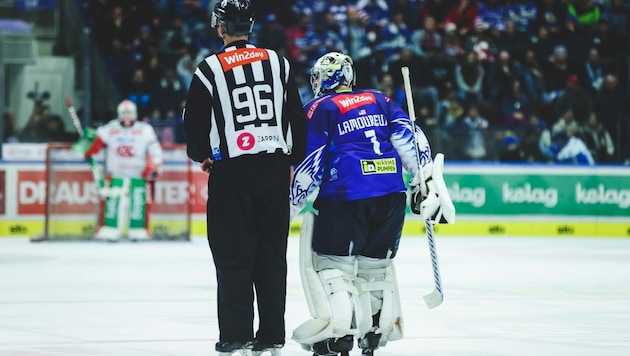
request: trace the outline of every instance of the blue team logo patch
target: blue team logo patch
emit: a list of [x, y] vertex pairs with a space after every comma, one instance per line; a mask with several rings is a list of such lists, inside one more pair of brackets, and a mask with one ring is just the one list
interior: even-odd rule
[[322, 161], [322, 155], [323, 151], [326, 146], [323, 146], [308, 155], [302, 163], [295, 168], [294, 177], [294, 182], [291, 191], [291, 200], [294, 205], [303, 200], [306, 199], [310, 191], [314, 189], [314, 185], [319, 183], [318, 175], [321, 174], [320, 169]]
[[219, 148], [218, 147], [214, 147], [212, 151], [213, 151], [212, 158], [215, 160], [221, 160], [222, 158], [221, 152]]

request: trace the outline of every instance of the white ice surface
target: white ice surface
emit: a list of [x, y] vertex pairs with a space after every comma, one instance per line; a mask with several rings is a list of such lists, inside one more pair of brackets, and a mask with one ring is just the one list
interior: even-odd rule
[[[445, 302], [436, 309], [427, 309], [421, 298], [433, 289], [427, 241], [421, 237], [404, 237], [396, 260], [405, 326], [405, 338], [378, 350], [375, 356], [430, 355], [489, 356], [500, 355], [573, 356], [630, 355], [630, 239], [546, 238], [435, 237], [445, 295]], [[0, 238], [0, 356], [48, 355], [177, 356], [215, 355], [214, 346], [218, 336], [216, 313], [216, 283], [211, 257], [205, 238], [196, 238], [189, 242], [108, 243], [88, 242], [56, 242], [32, 243], [26, 239]], [[282, 356], [309, 355], [290, 339], [292, 330], [309, 317], [300, 282], [297, 262], [298, 237], [291, 237], [289, 243], [289, 273], [287, 307], [287, 343]], [[360, 355], [356, 346], [351, 355]]]

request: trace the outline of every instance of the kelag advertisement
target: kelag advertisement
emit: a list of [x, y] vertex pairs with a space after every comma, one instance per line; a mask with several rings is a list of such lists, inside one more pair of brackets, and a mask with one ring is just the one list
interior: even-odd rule
[[[456, 225], [436, 225], [436, 231], [442, 235], [477, 236], [483, 235], [530, 236], [583, 236], [630, 237], [630, 167], [456, 165], [447, 163], [445, 169], [445, 180], [457, 212]], [[60, 234], [74, 230], [84, 233], [93, 231], [99, 202], [97, 187], [86, 164], [79, 162], [69, 163], [65, 166], [57, 166], [49, 190], [46, 185], [44, 163], [32, 163], [3, 161], [0, 165], [0, 236], [32, 236], [42, 232], [44, 216], [55, 222], [55, 231]], [[207, 197], [207, 175], [199, 170], [196, 164], [192, 164], [189, 172], [181, 170], [187, 166], [178, 161], [166, 161], [164, 174], [153, 185], [152, 229], [163, 231], [178, 226], [190, 218], [192, 236], [205, 236], [205, 205]], [[424, 234], [424, 224], [419, 217], [408, 212], [404, 235]], [[301, 222], [299, 217], [291, 225], [291, 234], [299, 233]]]

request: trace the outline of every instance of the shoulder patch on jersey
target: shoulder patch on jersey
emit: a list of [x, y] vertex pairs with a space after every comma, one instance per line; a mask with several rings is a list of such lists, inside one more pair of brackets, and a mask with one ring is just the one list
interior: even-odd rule
[[308, 120], [312, 119], [314, 113], [321, 102], [329, 96], [324, 96], [320, 98], [315, 100], [314, 101], [307, 111], [306, 114]]
[[234, 51], [219, 53], [217, 56], [223, 68], [224, 72], [226, 72], [238, 66], [240, 66], [258, 61], [265, 60], [269, 59], [269, 54], [265, 49], [259, 48], [240, 48]]
[[338, 107], [341, 113], [343, 114], [351, 110], [366, 104], [371, 104], [376, 103], [376, 99], [373, 93], [366, 92], [364, 93], [360, 93], [340, 94], [331, 99]]

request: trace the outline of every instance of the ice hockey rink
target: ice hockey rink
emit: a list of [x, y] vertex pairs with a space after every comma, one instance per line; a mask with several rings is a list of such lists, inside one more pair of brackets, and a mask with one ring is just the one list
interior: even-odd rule
[[[403, 238], [396, 261], [404, 319], [405, 338], [376, 351], [375, 355], [433, 355], [484, 356], [507, 355], [602, 356], [630, 355], [630, 239], [625, 238], [435, 237], [445, 296], [444, 304], [434, 309], [428, 309], [421, 298], [434, 288], [427, 241], [424, 236]], [[0, 356], [48, 355], [175, 356], [216, 355], [213, 348], [218, 336], [216, 313], [216, 286], [211, 256], [205, 239], [198, 237], [189, 242], [104, 243], [94, 242], [49, 242], [35, 243], [23, 238], [0, 238]], [[291, 331], [309, 317], [300, 282], [298, 266], [298, 237], [289, 237], [289, 276], [287, 306], [287, 339], [283, 356], [310, 355], [290, 339]], [[356, 346], [350, 355], [361, 355]]]

